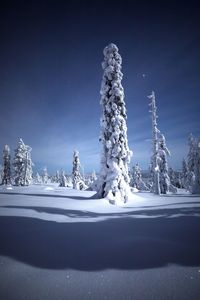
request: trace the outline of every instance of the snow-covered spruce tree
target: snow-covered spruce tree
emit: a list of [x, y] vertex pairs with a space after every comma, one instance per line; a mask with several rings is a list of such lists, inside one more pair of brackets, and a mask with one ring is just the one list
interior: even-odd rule
[[5, 145], [3, 151], [3, 165], [2, 180], [2, 184], [9, 185], [11, 184], [11, 175], [10, 158], [10, 149], [8, 145]]
[[175, 185], [176, 179], [176, 177], [174, 169], [171, 167], [169, 167], [168, 174], [170, 178], [170, 182], [174, 185]]
[[95, 170], [94, 170], [91, 175], [91, 181], [92, 183], [97, 180], [97, 178]]
[[39, 173], [37, 172], [34, 179], [34, 183], [37, 184], [41, 184], [42, 183], [42, 179]]
[[67, 184], [67, 188], [68, 187], [72, 188], [73, 186], [72, 180], [72, 176], [70, 175], [65, 175]]
[[152, 150], [151, 165], [152, 186], [152, 192], [159, 195], [161, 193], [160, 188], [160, 183], [159, 185], [160, 178], [159, 180], [160, 175], [158, 163], [158, 158], [159, 160], [158, 153], [158, 135], [160, 132], [157, 127], [157, 117], [158, 119], [156, 112], [157, 110], [154, 91], [152, 91], [151, 95], [147, 97], [152, 100], [151, 101], [149, 105], [150, 105], [151, 108], [150, 113], [151, 111], [152, 125]]
[[55, 183], [59, 183], [60, 181], [60, 174], [59, 170], [57, 170], [55, 176], [54, 177], [54, 181]]
[[132, 176], [131, 185], [133, 187], [139, 190], [140, 188], [140, 181], [142, 176], [141, 174], [141, 170], [138, 164], [136, 164], [133, 168]]
[[80, 171], [80, 166], [81, 168], [79, 157], [79, 153], [76, 149], [73, 154], [73, 163], [72, 176], [73, 188], [78, 190], [82, 190], [86, 188], [86, 186], [82, 178]]
[[185, 159], [183, 159], [182, 164], [182, 171], [181, 178], [182, 186], [185, 188], [187, 188], [187, 184], [188, 172], [188, 168], [187, 163]]
[[49, 181], [49, 176], [48, 171], [46, 165], [43, 169], [42, 176], [42, 182], [43, 184], [47, 184]]
[[97, 197], [103, 198], [107, 198], [112, 204], [123, 203], [127, 201], [130, 193], [130, 185], [129, 187], [130, 180], [128, 172], [128, 166], [132, 153], [129, 149], [127, 136], [126, 115], [126, 111], [124, 99], [124, 91], [121, 82], [123, 76], [121, 69], [122, 60], [117, 47], [115, 44], [109, 44], [104, 50], [104, 59], [102, 66], [104, 72], [102, 82], [100, 94], [101, 94], [102, 118], [101, 119], [101, 133], [100, 140], [103, 146], [101, 158], [101, 168], [97, 186]]
[[139, 164], [136, 164], [133, 168], [133, 170], [131, 178], [132, 178], [131, 181], [131, 186], [139, 190], [141, 190], [145, 191], [149, 190], [142, 178], [142, 175], [141, 170]]
[[189, 190], [190, 190], [192, 194], [200, 194], [200, 139], [198, 138], [194, 138], [192, 134], [191, 134], [189, 138], [189, 144], [188, 163], [188, 180]]
[[3, 172], [3, 168], [1, 164], [0, 166], [0, 184], [2, 184]]
[[89, 189], [94, 190], [95, 190], [95, 183], [97, 179], [97, 177], [95, 171], [93, 171], [90, 176], [89, 174], [87, 177], [86, 176], [84, 181], [85, 183], [89, 188]]
[[62, 187], [67, 187], [67, 180], [65, 174], [66, 173], [62, 170], [60, 171], [59, 182], [59, 186]]
[[171, 155], [166, 145], [165, 138], [163, 134], [160, 134], [159, 136], [158, 155], [159, 176], [160, 190], [161, 194], [165, 194], [169, 192], [170, 188], [170, 178], [168, 174], [168, 169], [167, 156]]
[[19, 185], [23, 186], [30, 185], [32, 182], [32, 166], [33, 164], [31, 158], [31, 150], [33, 150], [29, 146], [24, 144], [23, 140], [20, 137], [18, 144], [18, 145], [15, 151], [14, 162], [13, 164], [14, 168], [14, 179], [15, 185], [19, 186]]

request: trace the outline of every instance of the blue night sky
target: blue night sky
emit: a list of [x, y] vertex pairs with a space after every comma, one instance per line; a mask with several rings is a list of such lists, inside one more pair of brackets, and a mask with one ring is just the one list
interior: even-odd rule
[[10, 145], [13, 154], [18, 138], [22, 137], [25, 143], [32, 147], [32, 158], [35, 165], [35, 171], [47, 166], [50, 172], [62, 168], [71, 173], [72, 153], [74, 149], [79, 150], [81, 162], [87, 172], [99, 169], [101, 146], [98, 140], [100, 129], [99, 121], [101, 113], [99, 93], [102, 75], [101, 63], [103, 59], [103, 48], [111, 42], [116, 43], [123, 60], [123, 83], [128, 118], [127, 122], [129, 146], [133, 153], [132, 164], [139, 163], [144, 170], [148, 168], [151, 152], [151, 122], [147, 97], [153, 88], [156, 94], [159, 118], [158, 126], [166, 138], [167, 144], [171, 152], [170, 165], [175, 168], [180, 168], [182, 159], [188, 153], [187, 140], [190, 131], [195, 135], [200, 135], [200, 90], [199, 86], [200, 78], [200, 14], [195, 2], [188, 1], [162, 1], [162, 4], [145, 3], [137, 4], [126, 1], [120, 3], [109, 1], [54, 1], [34, 1], [4, 1], [0, 8], [0, 139], [1, 150], [5, 144]]

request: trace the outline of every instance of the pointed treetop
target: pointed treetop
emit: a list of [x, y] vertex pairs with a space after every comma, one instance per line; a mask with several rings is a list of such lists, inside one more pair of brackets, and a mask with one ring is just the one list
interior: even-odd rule
[[10, 147], [6, 144], [4, 147], [4, 152], [10, 153]]
[[105, 47], [103, 51], [103, 52], [105, 56], [109, 53], [116, 52], [118, 52], [118, 47], [113, 43], [111, 43]]
[[190, 133], [189, 136], [188, 140], [189, 138], [189, 145], [194, 139], [194, 137], [192, 133]]
[[149, 99], [155, 99], [155, 92], [153, 90], [151, 94], [147, 96]]

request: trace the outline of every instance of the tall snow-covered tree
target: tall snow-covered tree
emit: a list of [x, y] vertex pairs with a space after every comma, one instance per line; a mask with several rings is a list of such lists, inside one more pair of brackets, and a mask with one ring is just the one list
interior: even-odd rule
[[33, 164], [31, 158], [31, 150], [33, 150], [29, 146], [24, 144], [23, 140], [20, 137], [18, 144], [18, 145], [15, 151], [14, 164], [13, 162], [14, 170], [14, 181], [17, 186], [22, 185], [20, 186], [30, 185], [32, 181], [32, 166]]
[[100, 140], [102, 143], [101, 168], [97, 186], [97, 196], [101, 198], [106, 198], [113, 204], [122, 203], [127, 201], [130, 193], [130, 185], [129, 187], [130, 180], [128, 170], [128, 166], [132, 153], [129, 149], [128, 145], [126, 121], [127, 117], [124, 99], [124, 91], [121, 82], [123, 75], [121, 71], [122, 59], [119, 53], [116, 45], [111, 43], [104, 50], [104, 60], [102, 64], [103, 72], [103, 76], [100, 94], [101, 94], [102, 118], [101, 119], [101, 131]]
[[200, 194], [200, 139], [198, 138], [193, 137], [193, 135], [190, 135], [189, 140], [189, 144], [188, 163], [188, 180], [189, 190], [190, 190], [192, 194]]
[[147, 97], [152, 100], [151, 101], [149, 105], [150, 105], [151, 111], [150, 109], [152, 121], [152, 149], [151, 166], [152, 186], [152, 192], [156, 193], [154, 194], [159, 194], [161, 193], [160, 188], [160, 183], [159, 185], [160, 179], [160, 175], [158, 162], [159, 158], [158, 153], [158, 135], [160, 132], [157, 127], [157, 112], [156, 114], [157, 109], [156, 105], [155, 94], [153, 90], [150, 96]]
[[2, 180], [2, 184], [9, 185], [11, 184], [11, 169], [10, 164], [11, 166], [10, 161], [10, 149], [8, 145], [5, 145], [3, 151], [3, 165]]
[[73, 188], [78, 190], [82, 190], [86, 188], [86, 186], [82, 178], [80, 171], [81, 163], [80, 165], [79, 153], [76, 149], [73, 154], [73, 163], [72, 176]]
[[167, 158], [170, 154], [170, 153], [166, 145], [165, 139], [164, 135], [160, 133], [160, 131], [157, 127], [157, 110], [155, 98], [155, 94], [152, 90], [152, 95], [148, 96], [151, 100], [150, 107], [151, 105], [151, 109], [150, 111], [152, 115], [152, 142], [153, 146], [152, 149], [153, 153], [151, 159], [151, 171], [152, 181], [151, 190], [156, 194], [165, 194], [170, 191], [176, 194], [177, 190], [170, 181], [170, 178], [168, 172], [168, 167]]

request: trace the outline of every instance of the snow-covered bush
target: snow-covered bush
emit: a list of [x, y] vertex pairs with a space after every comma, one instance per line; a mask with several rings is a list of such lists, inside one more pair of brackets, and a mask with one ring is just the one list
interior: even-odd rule
[[130, 163], [131, 153], [128, 146], [126, 118], [126, 111], [124, 99], [124, 91], [121, 82], [123, 76], [121, 69], [122, 59], [115, 44], [109, 44], [104, 50], [104, 60], [102, 64], [103, 72], [104, 70], [101, 88], [101, 104], [102, 108], [101, 129], [101, 133], [100, 140], [102, 144], [101, 166], [100, 175], [96, 186], [97, 190], [97, 197], [106, 198], [113, 204], [126, 202], [130, 193], [130, 185], [129, 187], [130, 180], [128, 172], [128, 164]]
[[79, 156], [79, 152], [75, 150], [73, 154], [73, 163], [72, 176], [73, 188], [79, 190], [83, 190], [87, 188], [87, 187], [84, 182], [81, 175], [80, 170], [81, 165], [80, 164]]
[[33, 150], [29, 146], [24, 144], [23, 140], [20, 137], [17, 148], [15, 150], [14, 163], [13, 161], [14, 171], [14, 181], [15, 185], [19, 186], [19, 185], [23, 186], [30, 185], [32, 182], [32, 166], [33, 164], [31, 158], [31, 150]]
[[3, 151], [3, 161], [2, 178], [2, 184], [9, 185], [11, 184], [11, 174], [10, 153], [10, 149], [8, 145], [5, 145]]

